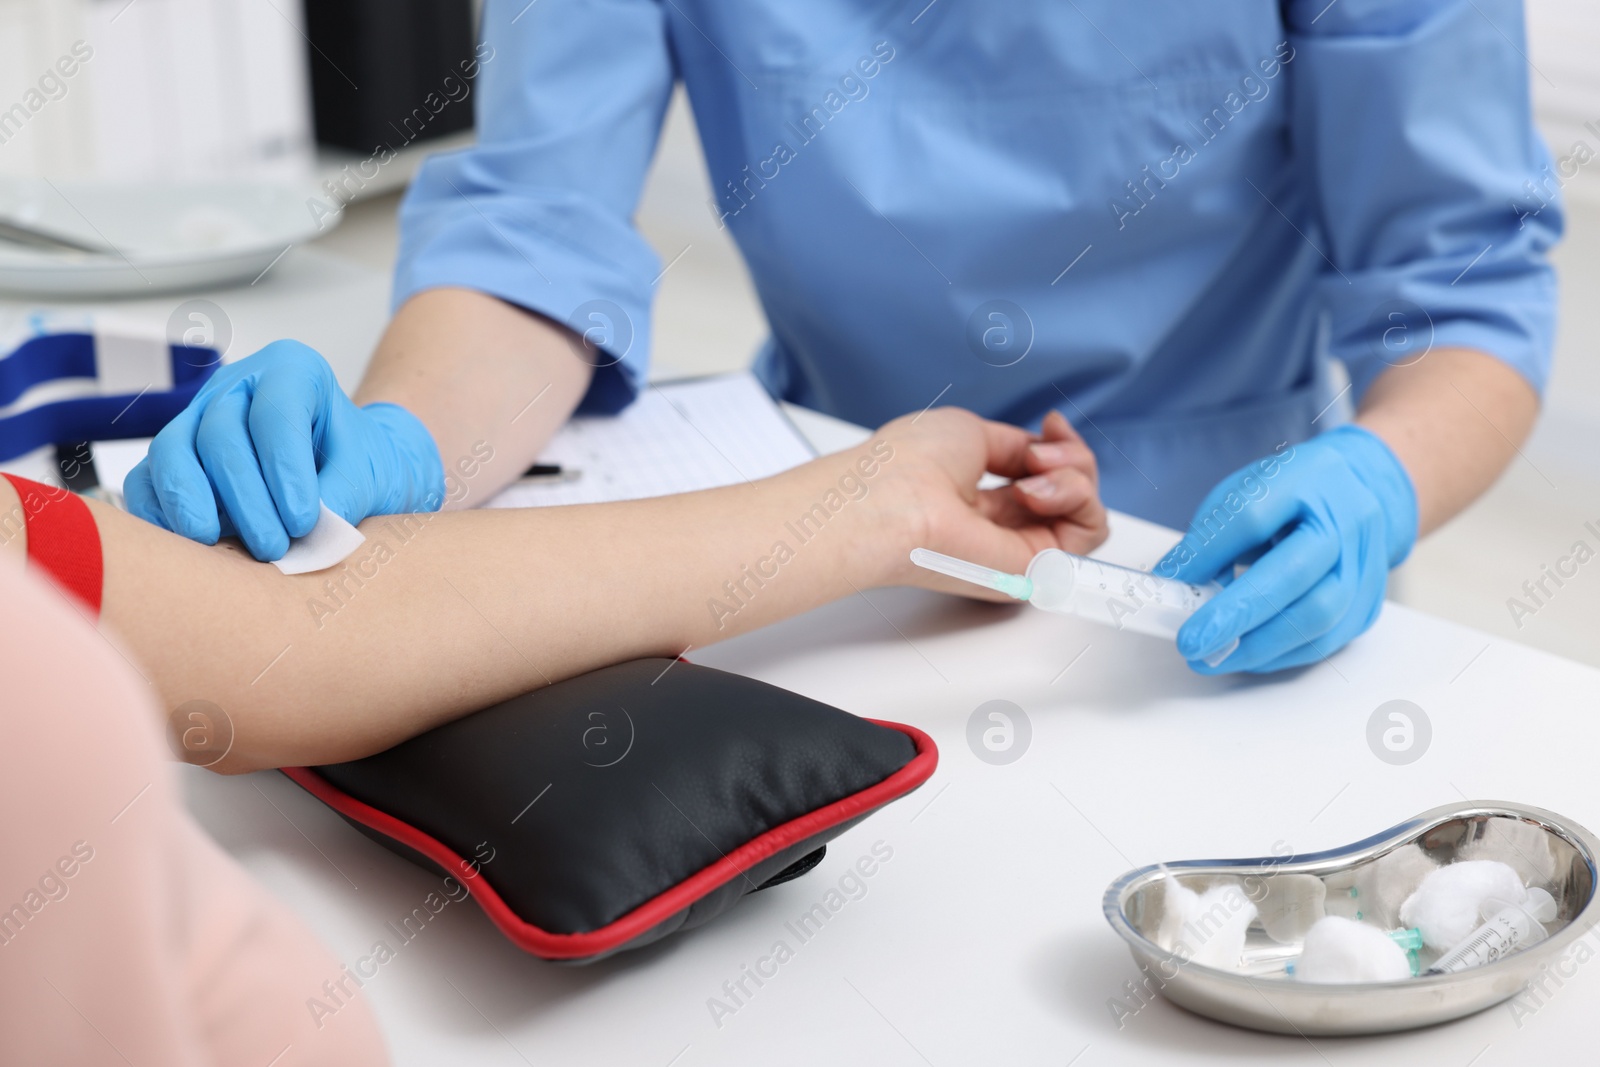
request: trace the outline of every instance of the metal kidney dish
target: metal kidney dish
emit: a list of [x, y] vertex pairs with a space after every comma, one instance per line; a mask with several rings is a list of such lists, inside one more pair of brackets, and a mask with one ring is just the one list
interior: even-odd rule
[[[1596, 923], [1595, 891], [1600, 838], [1549, 810], [1483, 800], [1433, 809], [1373, 837], [1345, 847], [1306, 855], [1226, 860], [1183, 861], [1140, 868], [1123, 875], [1108, 887], [1102, 907], [1109, 923], [1128, 943], [1146, 984], [1185, 1009], [1228, 1023], [1269, 1032], [1315, 1035], [1371, 1034], [1404, 1030], [1459, 1018], [1516, 996], [1543, 964], [1562, 957]], [[1511, 866], [1529, 887], [1543, 888], [1555, 898], [1558, 915], [1547, 925], [1548, 939], [1488, 964], [1460, 972], [1384, 982], [1321, 984], [1297, 980], [1288, 973], [1300, 952], [1305, 920], [1325, 914], [1359, 918], [1386, 929], [1399, 927], [1398, 906], [1432, 866], [1470, 859], [1497, 860]], [[1155, 935], [1165, 912], [1167, 880], [1199, 892], [1220, 884], [1239, 884], [1258, 912], [1247, 931], [1239, 969], [1229, 970], [1200, 964], [1157, 943]]]

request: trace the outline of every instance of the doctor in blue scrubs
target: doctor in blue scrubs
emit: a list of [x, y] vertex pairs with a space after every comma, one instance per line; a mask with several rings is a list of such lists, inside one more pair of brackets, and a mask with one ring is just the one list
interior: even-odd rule
[[[1060, 411], [1088, 442], [1081, 456], [1018, 489], [1044, 511], [1104, 503], [1187, 531], [1158, 570], [1195, 581], [1242, 574], [1182, 630], [1178, 648], [1200, 672], [1269, 671], [1323, 659], [1367, 628], [1380, 610], [1388, 569], [1494, 481], [1531, 428], [1549, 366], [1556, 296], [1546, 252], [1562, 231], [1548, 157], [1531, 124], [1522, 9], [1518, 0], [1029, 0], [993, 5], [959, 0], [488, 0], [480, 53], [477, 147], [429, 160], [404, 201], [393, 320], [353, 401], [309, 348], [283, 341], [224, 369], [159, 437], [128, 485], [135, 513], [204, 542], [235, 531], [258, 558], [274, 558], [315, 522], [319, 497], [347, 518], [422, 508], [438, 497], [445, 469], [486, 439], [510, 459], [489, 476], [509, 480], [573, 411], [619, 411], [640, 392], [651, 352], [651, 292], [664, 264], [631, 223], [674, 83], [686, 86], [715, 191], [708, 208], [743, 252], [771, 329], [755, 368], [773, 394], [867, 426], [940, 402], [1031, 427]], [[1238, 639], [1238, 649], [1214, 667], [1204, 661]]]

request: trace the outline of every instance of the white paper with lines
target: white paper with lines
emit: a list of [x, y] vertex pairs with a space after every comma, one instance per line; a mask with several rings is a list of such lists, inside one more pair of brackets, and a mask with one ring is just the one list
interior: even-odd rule
[[619, 416], [577, 416], [558, 432], [538, 461], [581, 472], [577, 481], [550, 483], [515, 482], [487, 503], [488, 507], [519, 507], [592, 503], [634, 499], [718, 487], [770, 476], [812, 459], [815, 453], [751, 373], [743, 373], [650, 386]]

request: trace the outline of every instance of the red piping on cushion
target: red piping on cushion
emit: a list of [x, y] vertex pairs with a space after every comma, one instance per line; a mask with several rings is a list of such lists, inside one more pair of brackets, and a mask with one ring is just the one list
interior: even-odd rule
[[[910, 736], [917, 753], [906, 765], [875, 785], [770, 829], [614, 921], [594, 931], [572, 934], [551, 933], [521, 919], [482, 877], [460, 879], [492, 921], [516, 946], [539, 957], [553, 960], [580, 959], [603, 954], [637, 938], [761, 862], [806, 839], [899, 798], [925, 782], [937, 767], [938, 750], [929, 736], [914, 727], [889, 721], [867, 720]], [[447, 846], [422, 831], [343, 792], [308, 767], [283, 768], [283, 773], [336, 811], [415, 850], [452, 874], [474, 867]]]

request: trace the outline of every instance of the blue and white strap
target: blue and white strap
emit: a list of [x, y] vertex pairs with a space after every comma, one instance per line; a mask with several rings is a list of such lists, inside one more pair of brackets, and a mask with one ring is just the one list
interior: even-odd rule
[[151, 437], [183, 409], [220, 363], [220, 354], [212, 348], [169, 343], [165, 339], [109, 333], [65, 332], [32, 337], [0, 360], [0, 461], [6, 461], [55, 443]]

